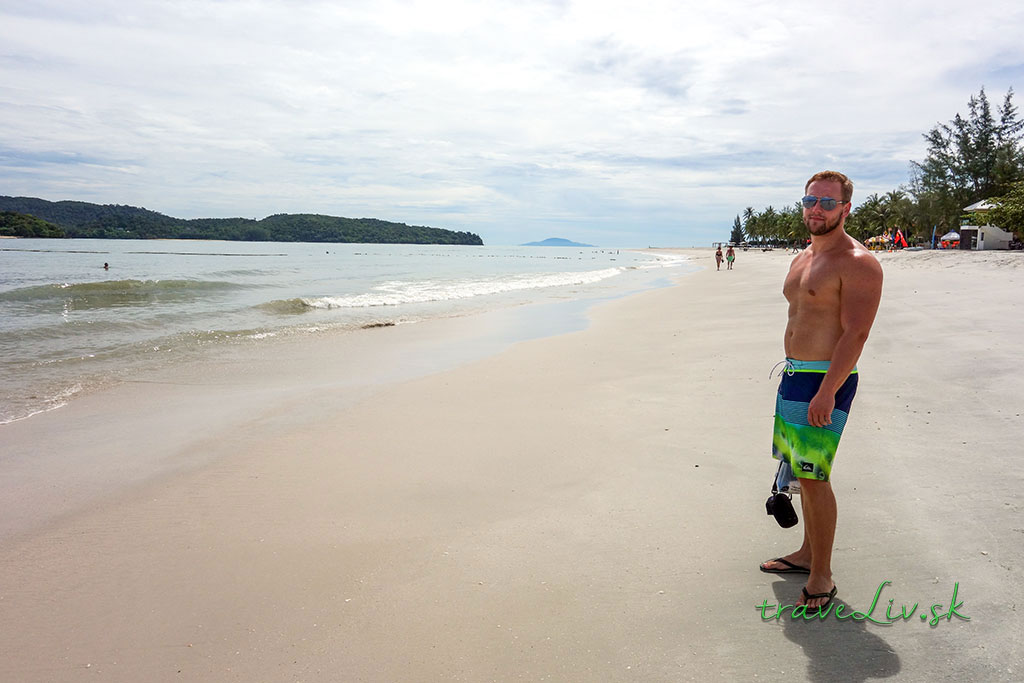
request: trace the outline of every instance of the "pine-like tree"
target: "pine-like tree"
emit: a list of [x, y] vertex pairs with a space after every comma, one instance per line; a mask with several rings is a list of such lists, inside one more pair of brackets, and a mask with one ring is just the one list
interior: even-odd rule
[[1024, 178], [1024, 153], [1020, 144], [1024, 138], [1024, 121], [1017, 119], [1017, 109], [1012, 100], [1013, 90], [1009, 89], [998, 111], [998, 118], [994, 116], [983, 86], [977, 95], [972, 95], [968, 102], [968, 115], [966, 119], [958, 113], [948, 124], [939, 124], [923, 136], [928, 144], [928, 154], [922, 162], [912, 162], [913, 177], [910, 188], [920, 206], [930, 208], [930, 215], [924, 216], [924, 221], [948, 227], [956, 226], [963, 206], [1008, 192], [1013, 183]]
[[739, 215], [735, 217], [734, 223], [730, 237], [730, 242], [738, 244], [745, 240], [743, 227]]

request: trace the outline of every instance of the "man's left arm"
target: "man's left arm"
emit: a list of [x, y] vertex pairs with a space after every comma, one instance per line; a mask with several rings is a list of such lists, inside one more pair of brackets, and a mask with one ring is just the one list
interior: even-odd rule
[[841, 278], [840, 303], [840, 319], [842, 333], [833, 351], [829, 369], [818, 392], [809, 405], [808, 420], [812, 425], [821, 427], [831, 423], [831, 414], [835, 404], [835, 395], [855, 367], [871, 329], [880, 301], [882, 289], [882, 268], [873, 255], [864, 254], [854, 258], [848, 270]]

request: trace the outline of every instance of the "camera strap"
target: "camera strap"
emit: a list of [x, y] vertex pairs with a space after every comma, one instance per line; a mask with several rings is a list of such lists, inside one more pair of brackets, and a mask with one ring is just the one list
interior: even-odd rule
[[778, 485], [778, 480], [781, 473], [783, 467], [786, 463], [785, 459], [780, 459], [779, 465], [777, 469], [776, 474], [773, 480], [772, 489], [773, 496], [779, 492]]

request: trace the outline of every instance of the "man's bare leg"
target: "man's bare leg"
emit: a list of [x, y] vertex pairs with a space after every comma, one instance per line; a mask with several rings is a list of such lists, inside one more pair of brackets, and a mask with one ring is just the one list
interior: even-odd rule
[[[804, 536], [802, 545], [798, 550], [782, 558], [798, 566], [810, 568], [806, 589], [809, 594], [829, 593], [834, 586], [831, 573], [831, 555], [834, 539], [837, 515], [837, 509], [834, 495], [830, 483], [807, 479], [801, 479], [801, 504], [804, 520]], [[762, 564], [765, 569], [787, 569], [781, 563], [771, 560]], [[827, 600], [823, 597], [807, 601], [808, 609], [824, 604]], [[805, 604], [802, 595], [797, 604]]]
[[[830, 482], [807, 479], [801, 479], [801, 504], [804, 517], [805, 533], [804, 546], [800, 549], [809, 551], [809, 564], [810, 574], [805, 587], [808, 594], [830, 593], [834, 586], [831, 569], [831, 557], [834, 540], [837, 517], [837, 508], [834, 494]], [[824, 605], [828, 598], [816, 598], [806, 601], [808, 609]], [[797, 605], [805, 604], [802, 595]]]
[[[779, 559], [784, 559], [793, 564], [799, 567], [810, 568], [811, 562], [811, 548], [805, 524], [804, 531], [804, 538], [802, 546], [796, 551], [788, 555], [783, 556]], [[761, 564], [763, 568], [771, 570], [786, 570], [790, 569], [777, 560], [769, 560]]]
[[[803, 513], [805, 518], [803, 542], [801, 546], [797, 551], [781, 557], [791, 563], [799, 567], [810, 568], [812, 561], [812, 555], [811, 548], [806, 521], [806, 512]], [[762, 568], [773, 570], [785, 570], [790, 569], [777, 560], [769, 560], [761, 564]], [[802, 501], [800, 506], [804, 507]]]

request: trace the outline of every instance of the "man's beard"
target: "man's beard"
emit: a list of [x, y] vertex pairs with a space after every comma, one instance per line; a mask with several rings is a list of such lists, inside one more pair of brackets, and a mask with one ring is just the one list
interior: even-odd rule
[[811, 227], [811, 223], [809, 219], [805, 217], [804, 220], [805, 225], [810, 233], [815, 236], [823, 236], [835, 230], [841, 223], [843, 219], [842, 213], [839, 213], [835, 218], [834, 222], [830, 222], [828, 215], [824, 219], [824, 226], [817, 229]]

